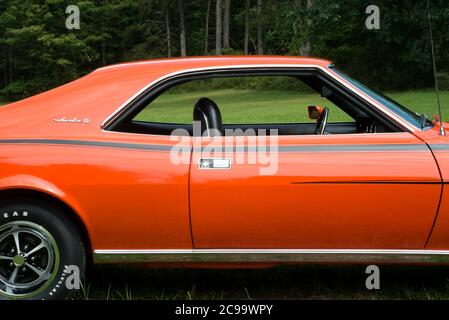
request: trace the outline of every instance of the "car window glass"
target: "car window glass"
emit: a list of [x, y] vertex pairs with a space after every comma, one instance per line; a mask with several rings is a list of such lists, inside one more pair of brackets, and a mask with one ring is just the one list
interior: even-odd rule
[[352, 118], [317, 92], [313, 91], [299, 80], [293, 77], [283, 76], [259, 76], [253, 77], [218, 78], [202, 80], [196, 80], [178, 85], [171, 88], [159, 96], [139, 113], [133, 120], [148, 122], [182, 124], [191, 124], [193, 120], [193, 109], [197, 100], [202, 97], [206, 97], [214, 101], [218, 106], [222, 116], [223, 124], [263, 124], [286, 123], [305, 123], [316, 122], [308, 117], [307, 107], [311, 105], [326, 107], [330, 109], [329, 122], [354, 122]]
[[433, 127], [434, 124], [430, 121], [426, 121], [426, 119], [422, 118], [421, 114], [413, 111], [402, 105], [396, 101], [374, 89], [370, 88], [358, 81], [350, 77], [343, 72], [333, 66], [331, 69], [337, 74], [349, 82], [357, 88], [381, 104], [386, 107], [397, 115], [411, 123], [418, 128], [422, 126], [423, 130], [426, 126]]

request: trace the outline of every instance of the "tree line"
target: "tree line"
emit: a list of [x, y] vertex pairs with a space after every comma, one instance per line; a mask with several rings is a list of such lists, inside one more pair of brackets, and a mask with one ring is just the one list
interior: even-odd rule
[[[347, 72], [377, 88], [395, 90], [431, 87], [433, 83], [432, 66], [426, 5], [426, 1], [307, 0], [82, 0], [78, 1], [56, 0], [0, 0], [0, 93], [11, 98], [25, 97], [75, 79], [101, 66], [118, 62], [163, 57], [214, 55], [294, 55], [323, 57], [330, 59]], [[443, 87], [449, 90], [449, 26], [449, 6], [445, 0], [431, 0], [432, 14], [439, 77]], [[380, 8], [380, 30], [370, 30], [365, 27], [367, 17], [366, 8], [373, 3]], [[77, 5], [80, 11], [80, 29], [67, 30], [65, 22], [67, 15], [65, 9], [69, 5]]]

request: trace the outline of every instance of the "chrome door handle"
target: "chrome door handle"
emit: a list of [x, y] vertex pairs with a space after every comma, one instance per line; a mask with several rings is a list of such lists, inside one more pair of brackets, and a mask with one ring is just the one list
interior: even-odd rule
[[198, 165], [199, 169], [230, 169], [231, 167], [231, 160], [229, 159], [213, 159], [209, 158], [207, 159], [200, 159]]

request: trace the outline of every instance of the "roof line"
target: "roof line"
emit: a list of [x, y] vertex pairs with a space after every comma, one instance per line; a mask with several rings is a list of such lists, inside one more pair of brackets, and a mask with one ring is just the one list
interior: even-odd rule
[[210, 59], [222, 60], [226, 60], [247, 59], [249, 60], [253, 59], [257, 60], [258, 59], [262, 60], [265, 59], [292, 59], [299, 60], [301, 59], [326, 63], [332, 63], [328, 60], [319, 58], [312, 57], [292, 56], [270, 56], [208, 56], [196, 57], [174, 58], [156, 59], [150, 60], [146, 60], [131, 62], [127, 62], [115, 64], [107, 66], [101, 67], [93, 71], [94, 72], [124, 67], [142, 65], [146, 65], [166, 63], [181, 62], [202, 61]]

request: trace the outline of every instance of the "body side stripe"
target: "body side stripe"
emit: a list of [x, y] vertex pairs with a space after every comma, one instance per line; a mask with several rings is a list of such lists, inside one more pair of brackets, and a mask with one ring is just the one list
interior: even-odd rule
[[193, 152], [204, 152], [205, 150], [209, 152], [277, 152], [275, 151], [284, 152], [348, 152], [381, 151], [429, 151], [429, 148], [424, 144], [361, 144], [357, 145], [345, 144], [339, 144], [337, 145], [303, 145], [281, 146], [274, 147], [272, 146], [261, 147], [251, 146], [244, 146], [230, 147], [226, 146], [222, 147], [221, 146], [201, 147], [203, 148], [194, 147]]
[[172, 146], [164, 145], [156, 145], [140, 144], [132, 143], [110, 142], [95, 141], [77, 140], [70, 140], [38, 139], [19, 139], [17, 140], [0, 140], [0, 144], [34, 144], [55, 145], [78, 146], [84, 146], [103, 147], [125, 149], [147, 150], [156, 151], [168, 151], [172, 150]]
[[429, 144], [430, 149], [433, 151], [449, 151], [449, 144]]
[[[340, 144], [338, 145], [298, 145], [294, 146], [264, 147], [228, 147], [194, 148], [194, 152], [214, 151], [217, 152], [221, 151], [228, 152], [317, 152], [366, 152], [375, 151], [429, 151], [427, 145], [423, 144], [377, 144], [349, 145]], [[158, 151], [171, 151], [174, 146], [168, 145], [159, 145], [135, 143], [109, 142], [102, 141], [43, 139], [12, 139], [10, 140], [0, 140], [0, 144], [33, 144], [56, 145], [79, 146], [106, 147], [113, 148]]]

